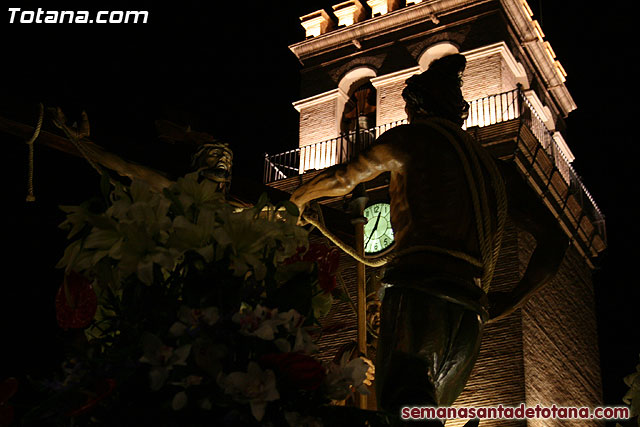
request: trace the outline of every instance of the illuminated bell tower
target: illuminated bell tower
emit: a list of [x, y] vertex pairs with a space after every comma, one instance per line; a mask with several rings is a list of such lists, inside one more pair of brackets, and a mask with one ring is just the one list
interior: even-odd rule
[[[427, 69], [433, 60], [452, 53], [463, 53], [467, 60], [462, 91], [471, 108], [464, 127], [496, 157], [515, 164], [524, 180], [539, 194], [539, 202], [549, 209], [572, 242], [557, 277], [512, 316], [487, 326], [479, 357], [471, 377], [456, 405], [475, 406], [520, 405], [597, 406], [602, 403], [592, 272], [596, 258], [606, 248], [606, 234], [603, 214], [572, 168], [574, 157], [563, 137], [566, 117], [576, 106], [564, 83], [567, 75], [525, 0], [438, 0], [405, 2], [396, 0], [350, 0], [300, 17], [307, 38], [289, 47], [301, 63], [301, 99], [293, 104], [300, 114], [299, 146], [285, 153], [265, 156], [265, 180], [268, 185], [290, 192], [328, 166], [347, 161], [387, 129], [407, 121], [401, 93], [409, 77]], [[508, 291], [518, 282], [536, 242], [528, 235], [508, 223], [491, 290]], [[355, 336], [354, 315], [347, 303], [337, 303], [323, 323], [327, 330], [321, 341], [326, 357]], [[480, 426], [599, 426], [605, 423], [593, 420], [483, 420]], [[370, 205], [386, 200], [387, 182], [384, 176], [366, 184]], [[346, 241], [353, 238], [338, 214], [326, 220]], [[343, 259], [345, 281], [354, 294], [354, 261]], [[346, 201], [340, 198], [321, 201], [326, 206], [342, 213]], [[462, 420], [447, 422], [447, 426], [464, 425]]]

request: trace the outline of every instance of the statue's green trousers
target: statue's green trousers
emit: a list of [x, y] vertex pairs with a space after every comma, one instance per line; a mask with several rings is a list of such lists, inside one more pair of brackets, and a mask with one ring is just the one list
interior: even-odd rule
[[463, 390], [478, 356], [486, 311], [481, 302], [484, 292], [470, 283], [462, 283], [458, 280], [435, 278], [420, 281], [419, 286], [407, 285], [408, 281], [402, 279], [402, 275], [393, 274], [384, 278], [387, 285], [382, 302], [380, 333], [378, 343], [376, 366], [376, 389], [379, 408], [391, 414], [399, 414], [403, 406], [450, 406]]

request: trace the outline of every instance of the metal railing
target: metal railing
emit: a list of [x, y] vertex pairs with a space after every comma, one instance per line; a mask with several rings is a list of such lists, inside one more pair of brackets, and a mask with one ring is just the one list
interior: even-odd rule
[[351, 160], [356, 155], [368, 147], [383, 133], [390, 128], [407, 123], [406, 119], [363, 130], [346, 132], [336, 138], [304, 146], [278, 154], [272, 155], [265, 154], [264, 182], [268, 183], [314, 170], [319, 170]]
[[[522, 100], [522, 108], [520, 116], [520, 120], [528, 127], [536, 138], [547, 155], [551, 163], [557, 170], [565, 181], [569, 188], [569, 194], [573, 196], [580, 206], [584, 214], [593, 219], [593, 223], [598, 228], [598, 233], [606, 244], [606, 232], [604, 216], [590, 193], [574, 169], [563, 150], [560, 147], [554, 137], [554, 135], [546, 126], [536, 110], [524, 94], [520, 91], [518, 91]], [[551, 175], [548, 176], [550, 181]]]
[[464, 129], [476, 126], [481, 127], [487, 126], [515, 119], [519, 117], [520, 107], [520, 91], [516, 89], [511, 91], [506, 92], [474, 100], [469, 102], [468, 116], [463, 125]]
[[[344, 133], [338, 137], [293, 149], [285, 152], [271, 155], [265, 153], [264, 182], [267, 183], [287, 178], [314, 170], [319, 170], [351, 160], [355, 155], [370, 146], [385, 131], [396, 126], [407, 123], [406, 119], [366, 129]], [[463, 126], [464, 129], [474, 126], [486, 126], [518, 118], [520, 109], [519, 94], [518, 89], [507, 92], [475, 100], [470, 102], [469, 114]]]
[[[592, 217], [601, 236], [605, 239], [604, 217], [594, 200], [571, 165], [566, 156], [532, 104], [520, 89], [510, 91], [471, 101], [468, 116], [463, 125], [465, 129], [472, 127], [483, 127], [511, 120], [520, 119], [531, 131], [547, 155], [551, 163], [556, 168], [587, 215]], [[264, 182], [268, 183], [298, 175], [314, 170], [319, 170], [351, 160], [355, 155], [374, 143], [377, 138], [387, 130], [407, 122], [405, 119], [367, 129], [345, 133], [335, 138], [301, 147], [274, 155], [265, 154]]]

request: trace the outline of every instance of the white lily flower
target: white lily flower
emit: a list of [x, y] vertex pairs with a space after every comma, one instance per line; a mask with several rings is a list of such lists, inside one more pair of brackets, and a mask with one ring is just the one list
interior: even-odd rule
[[178, 197], [185, 210], [192, 206], [199, 210], [207, 208], [214, 209], [224, 203], [224, 198], [222, 193], [218, 192], [217, 185], [208, 180], [204, 180], [198, 182], [198, 173], [191, 173], [182, 178], [179, 178], [173, 189], [178, 192]]
[[362, 357], [359, 357], [349, 361], [346, 353], [341, 359], [339, 364], [332, 362], [325, 365], [327, 375], [325, 378], [325, 384], [327, 391], [327, 397], [336, 400], [344, 400], [351, 392], [355, 390], [362, 394], [368, 395], [369, 393], [367, 386], [371, 385], [374, 375], [375, 369], [371, 361]]
[[152, 334], [147, 333], [142, 336], [143, 355], [138, 361], [151, 365], [150, 374], [151, 390], [158, 390], [163, 386], [169, 375], [170, 370], [176, 365], [186, 365], [186, 360], [190, 354], [191, 344], [184, 345], [175, 349], [172, 347], [164, 345], [158, 337]]
[[178, 311], [178, 321], [172, 325], [169, 331], [170, 334], [175, 337], [182, 336], [187, 330], [196, 328], [200, 323], [211, 326], [219, 320], [219, 312], [217, 307], [209, 307], [201, 309], [195, 309], [185, 306], [181, 306]]
[[188, 399], [187, 395], [184, 391], [180, 391], [174, 395], [174, 397], [172, 400], [172, 409], [177, 411], [178, 410], [183, 409], [186, 405], [188, 401]]
[[249, 362], [247, 372], [233, 372], [225, 376], [220, 376], [218, 382], [226, 394], [231, 394], [234, 400], [241, 403], [248, 403], [251, 409], [252, 415], [260, 422], [264, 416], [267, 403], [279, 399], [280, 395], [276, 387], [275, 374], [270, 370], [263, 371], [258, 364], [254, 362]]
[[285, 330], [291, 334], [296, 334], [297, 330], [301, 327], [304, 321], [304, 317], [294, 309], [290, 309], [289, 311], [278, 314], [278, 317], [282, 324]]
[[307, 354], [311, 354], [317, 351], [319, 347], [314, 343], [310, 335], [304, 328], [300, 327], [296, 332], [296, 336], [295, 343], [293, 348], [293, 352], [301, 352]]

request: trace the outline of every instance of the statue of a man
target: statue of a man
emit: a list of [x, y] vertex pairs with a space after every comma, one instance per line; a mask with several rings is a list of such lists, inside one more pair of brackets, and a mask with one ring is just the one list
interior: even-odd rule
[[[535, 290], [551, 280], [557, 271], [569, 242], [555, 219], [511, 164], [493, 158], [461, 128], [468, 109], [460, 90], [462, 73], [466, 64], [464, 56], [458, 54], [447, 56], [433, 62], [427, 71], [410, 78], [403, 93], [409, 123], [386, 131], [371, 148], [350, 162], [329, 168], [295, 191], [291, 197], [302, 213], [307, 203], [321, 197], [347, 195], [358, 184], [372, 179], [384, 172], [390, 172], [391, 219], [396, 240], [395, 258], [386, 270], [383, 282], [386, 287], [381, 310], [381, 326], [376, 365], [376, 387], [379, 408], [397, 414], [403, 405], [450, 406], [463, 390], [478, 355], [483, 326], [487, 320], [502, 318], [520, 307]], [[501, 221], [507, 214], [514, 224], [533, 235], [537, 244], [524, 275], [510, 293], [487, 293], [500, 243]]]
[[200, 177], [214, 182], [217, 186], [217, 190], [227, 195], [231, 184], [232, 174], [233, 153], [227, 144], [220, 142], [215, 141], [203, 144], [192, 157], [192, 168], [198, 173]]

